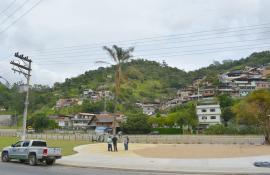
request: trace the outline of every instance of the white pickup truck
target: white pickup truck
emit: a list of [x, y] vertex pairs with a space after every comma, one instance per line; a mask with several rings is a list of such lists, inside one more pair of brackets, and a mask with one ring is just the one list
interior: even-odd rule
[[13, 159], [18, 160], [21, 162], [25, 162], [28, 161], [31, 166], [35, 165], [39, 162], [43, 162], [45, 161], [47, 165], [52, 165], [54, 164], [56, 159], [60, 159], [61, 157], [61, 148], [51, 148], [47, 147], [47, 145], [46, 141], [40, 140], [27, 140], [23, 141], [20, 141], [14, 144], [13, 144], [9, 147], [4, 148], [2, 152], [1, 159], [3, 162], [7, 162]]

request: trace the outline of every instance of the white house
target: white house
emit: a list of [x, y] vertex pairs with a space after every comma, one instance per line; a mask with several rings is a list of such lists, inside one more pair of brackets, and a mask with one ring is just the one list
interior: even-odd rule
[[150, 115], [154, 115], [157, 109], [156, 105], [154, 104], [144, 104], [142, 105], [143, 113], [143, 114]]
[[218, 104], [198, 104], [196, 108], [196, 112], [198, 117], [199, 125], [202, 128], [208, 128], [210, 125], [221, 124], [222, 121], [221, 116], [221, 112], [220, 105]]

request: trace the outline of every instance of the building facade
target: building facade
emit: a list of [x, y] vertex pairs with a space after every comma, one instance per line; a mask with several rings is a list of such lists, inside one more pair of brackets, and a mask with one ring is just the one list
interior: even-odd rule
[[196, 111], [199, 123], [199, 127], [202, 128], [207, 128], [211, 125], [220, 124], [222, 123], [221, 115], [221, 111], [220, 106], [219, 104], [200, 104], [196, 106]]

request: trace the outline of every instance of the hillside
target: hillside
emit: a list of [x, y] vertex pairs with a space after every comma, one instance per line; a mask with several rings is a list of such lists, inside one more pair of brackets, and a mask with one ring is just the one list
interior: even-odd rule
[[[181, 88], [191, 83], [193, 79], [204, 76], [208, 77], [214, 81], [218, 74], [232, 70], [240, 69], [246, 66], [255, 66], [264, 65], [270, 63], [270, 54], [269, 50], [264, 52], [256, 53], [251, 54], [249, 57], [238, 60], [225, 60], [221, 63], [215, 62], [207, 67], [199, 69], [194, 71], [186, 72], [177, 68], [173, 68], [166, 65], [166, 63], [157, 63], [157, 62], [140, 59], [134, 60], [124, 64], [122, 68], [122, 82], [121, 97], [123, 100], [127, 99], [133, 101], [150, 101], [161, 100], [164, 98], [168, 98], [176, 93], [177, 89]], [[88, 71], [77, 77], [68, 79], [63, 83], [56, 86], [56, 91], [64, 97], [72, 97], [77, 96], [82, 93], [82, 90], [86, 88], [96, 89], [105, 88], [109, 89], [113, 91], [114, 71], [115, 67], [113, 66], [108, 68], [99, 68], [98, 70]], [[113, 78], [107, 78], [108, 74]]]
[[[133, 60], [123, 65], [122, 70], [121, 90], [120, 99], [123, 103], [131, 104], [138, 101], [147, 102], [161, 101], [172, 97], [178, 89], [190, 84], [194, 78], [206, 76], [212, 81], [216, 81], [217, 75], [230, 70], [239, 69], [248, 66], [255, 66], [264, 65], [270, 63], [270, 51], [263, 51], [265, 52], [253, 53], [249, 57], [234, 61], [232, 60], [226, 60], [221, 63], [215, 62], [207, 67], [199, 69], [194, 71], [186, 72], [177, 68], [168, 67], [166, 63], [159, 63], [152, 61], [140, 59]], [[106, 68], [100, 68], [96, 70], [90, 70], [77, 77], [71, 78], [67, 78], [64, 83], [56, 83], [53, 89], [47, 87], [31, 89], [30, 98], [30, 113], [45, 106], [49, 108], [53, 107], [57, 99], [61, 98], [76, 97], [80, 97], [84, 89], [92, 89], [96, 90], [101, 89], [107, 89], [113, 91], [114, 85], [114, 73], [115, 67], [113, 66]], [[23, 101], [22, 96], [24, 95], [16, 93], [16, 88], [9, 90], [1, 86], [0, 91], [0, 107], [3, 106], [12, 111], [16, 110], [20, 112], [22, 111], [22, 105], [13, 105]]]

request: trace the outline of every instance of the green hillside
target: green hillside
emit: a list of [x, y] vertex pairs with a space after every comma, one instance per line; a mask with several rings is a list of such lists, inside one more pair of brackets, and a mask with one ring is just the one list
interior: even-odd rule
[[[268, 51], [258, 53], [254, 53], [248, 57], [238, 60], [226, 60], [221, 63], [215, 62], [209, 66], [204, 68], [189, 72], [186, 72], [177, 68], [170, 67], [165, 63], [159, 63], [152, 61], [140, 59], [132, 60], [128, 63], [124, 63], [122, 67], [122, 74], [120, 100], [123, 104], [132, 104], [138, 101], [149, 102], [161, 101], [173, 96], [174, 96], [178, 89], [190, 84], [194, 78], [206, 76], [214, 81], [219, 73], [220, 73], [235, 69], [240, 69], [246, 66], [253, 66], [264, 65], [270, 63], [270, 52]], [[106, 89], [114, 91], [114, 77], [115, 67], [113, 66], [106, 68], [100, 68], [96, 70], [90, 70], [77, 77], [71, 78], [67, 78], [64, 83], [55, 83], [54, 89], [43, 86], [33, 88], [30, 94], [30, 104], [29, 108], [30, 113], [45, 107], [51, 110], [58, 98], [80, 97], [84, 89], [88, 89], [90, 88], [95, 90], [102, 89]], [[23, 107], [22, 102], [24, 98], [24, 94], [18, 94], [15, 87], [10, 90], [1, 85], [0, 88], [0, 107], [3, 106], [10, 111], [16, 111], [21, 114]]]

